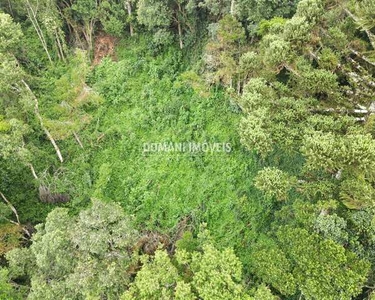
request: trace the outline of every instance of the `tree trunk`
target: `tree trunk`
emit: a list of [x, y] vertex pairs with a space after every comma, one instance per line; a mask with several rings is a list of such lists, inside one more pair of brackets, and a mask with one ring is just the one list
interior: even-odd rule
[[93, 43], [92, 39], [94, 26], [95, 24], [95, 20], [89, 20], [84, 26], [84, 28], [83, 33], [86, 41], [87, 47], [87, 49], [89, 53], [90, 55], [93, 48]]
[[349, 50], [354, 54], [361, 59], [374, 67], [375, 67], [375, 62], [370, 61], [370, 59], [366, 57], [366, 56], [361, 53], [360, 53], [354, 49], [349, 47]]
[[33, 175], [34, 178], [37, 179], [38, 179], [38, 177], [32, 164], [30, 163], [29, 162], [29, 166]]
[[61, 54], [59, 55], [64, 62], [66, 62], [65, 56], [64, 54], [64, 50], [62, 44], [60, 40], [60, 37], [58, 32], [56, 29], [55, 34], [55, 35], [58, 51]]
[[10, 0], [6, 1], [8, 2], [9, 11], [12, 17], [14, 18], [14, 15], [11, 2]]
[[28, 91], [33, 98], [35, 103], [34, 106], [34, 111], [40, 123], [40, 125], [43, 130], [52, 144], [61, 163], [63, 162], [63, 158], [60, 150], [53, 137], [49, 131], [44, 125], [43, 120], [39, 112], [38, 104], [38, 100], [30, 88], [24, 80], [22, 80], [22, 82], [25, 86]]
[[241, 77], [238, 78], [237, 87], [237, 95], [240, 95], [241, 93]]
[[[132, 10], [131, 3], [130, 1], [126, 1], [125, 4], [128, 14], [128, 15], [131, 19], [132, 14]], [[129, 25], [130, 36], [133, 36], [134, 35], [133, 26], [131, 22], [130, 20]]]
[[[361, 28], [365, 31], [373, 48], [375, 49], [375, 35], [369, 30]], [[359, 18], [352, 13], [347, 9], [345, 8], [344, 10], [347, 15], [351, 17], [354, 21], [358, 23], [359, 19]]]
[[15, 216], [17, 221], [15, 222], [11, 220], [7, 219], [7, 220], [13, 224], [18, 225], [25, 233], [28, 237], [31, 237], [31, 235], [29, 231], [21, 225], [19, 217], [17, 211], [13, 205], [11, 203], [4, 195], [1, 191], [0, 194], [0, 195], [4, 201], [12, 211], [13, 212]]
[[183, 49], [184, 45], [183, 44], [182, 35], [182, 31], [180, 22], [178, 22], [178, 27], [179, 41], [180, 49]]
[[84, 148], [82, 143], [79, 138], [78, 134], [75, 132], [73, 132], [73, 134], [77, 142], [82, 149]]
[[[183, 49], [184, 45], [183, 46], [182, 31], [181, 22], [179, 17], [179, 13], [178, 15], [177, 13], [176, 18], [178, 29], [179, 41], [180, 49]], [[178, 2], [178, 12], [182, 14], [182, 11], [181, 6]]]
[[230, 13], [233, 17], [234, 14], [235, 2], [235, 0], [231, 0]]
[[40, 27], [37, 19], [36, 14], [31, 5], [29, 1], [27, 0], [26, 2], [27, 6], [27, 10], [29, 18], [40, 40], [45, 51], [50, 62], [51, 63], [52, 63], [52, 59], [48, 50], [47, 44], [43, 33]]

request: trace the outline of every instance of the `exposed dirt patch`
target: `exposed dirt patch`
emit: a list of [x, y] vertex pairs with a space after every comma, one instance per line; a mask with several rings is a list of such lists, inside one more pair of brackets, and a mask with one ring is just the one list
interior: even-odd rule
[[161, 234], [157, 232], [145, 232], [143, 236], [139, 239], [135, 248], [143, 254], [153, 255], [157, 249], [162, 248], [162, 249], [166, 249], [170, 243], [170, 241], [167, 235]]
[[94, 54], [93, 65], [96, 65], [100, 63], [103, 58], [108, 56], [112, 58], [112, 59], [116, 59], [114, 50], [117, 39], [114, 37], [110, 35], [104, 33], [100, 33], [96, 36], [95, 41]]

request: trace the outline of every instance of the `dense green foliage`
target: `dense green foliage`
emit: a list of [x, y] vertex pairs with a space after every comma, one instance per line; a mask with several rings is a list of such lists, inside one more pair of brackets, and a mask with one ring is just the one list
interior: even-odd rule
[[58, 298], [63, 294], [70, 299], [84, 299], [102, 297], [118, 297], [125, 288], [129, 282], [129, 275], [126, 268], [131, 264], [131, 249], [137, 237], [137, 233], [132, 227], [119, 206], [106, 204], [96, 201], [91, 208], [83, 211], [75, 218], [69, 217], [67, 209], [59, 208], [49, 214], [44, 225], [37, 225], [37, 232], [33, 237], [33, 242], [30, 248], [16, 249], [6, 254], [10, 264], [10, 270], [12, 277], [28, 275], [31, 280], [31, 288], [28, 299], [53, 299]]
[[0, 299], [179, 299], [318, 300], [373, 299], [375, 286], [375, 0], [323, 0], [278, 1], [270, 0], [66, 0], [0, 0]]

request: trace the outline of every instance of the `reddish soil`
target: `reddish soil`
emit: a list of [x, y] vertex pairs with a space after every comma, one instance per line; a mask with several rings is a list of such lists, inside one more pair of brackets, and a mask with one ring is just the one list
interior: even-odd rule
[[104, 33], [100, 33], [96, 36], [95, 40], [94, 57], [93, 61], [93, 65], [96, 65], [100, 63], [103, 58], [108, 56], [112, 58], [112, 59], [116, 59], [115, 58], [114, 48], [117, 41], [118, 40], [114, 37]]

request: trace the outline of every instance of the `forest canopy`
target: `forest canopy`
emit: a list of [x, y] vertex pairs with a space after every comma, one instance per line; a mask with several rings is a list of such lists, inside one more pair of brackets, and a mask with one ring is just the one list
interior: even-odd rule
[[39, 0], [0, 0], [0, 300], [30, 299], [209, 300], [316, 300], [375, 299], [375, 0]]

